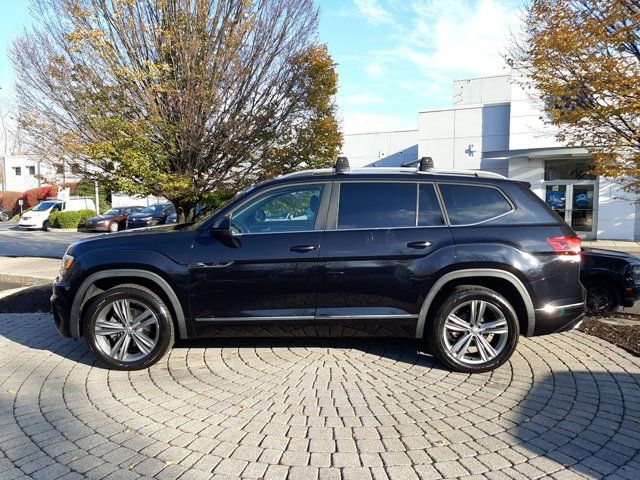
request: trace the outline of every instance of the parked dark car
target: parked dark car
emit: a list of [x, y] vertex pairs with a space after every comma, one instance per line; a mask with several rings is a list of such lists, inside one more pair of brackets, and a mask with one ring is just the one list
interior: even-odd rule
[[114, 207], [102, 214], [88, 219], [85, 224], [85, 230], [102, 231], [116, 232], [125, 229], [128, 216], [133, 213], [140, 212], [145, 207], [137, 206], [130, 206], [128, 207]]
[[5, 222], [11, 219], [12, 215], [12, 213], [11, 211], [0, 208], [0, 222]]
[[583, 259], [581, 267], [581, 281], [587, 291], [587, 312], [592, 313], [604, 313], [612, 311], [620, 306], [631, 307], [640, 297], [640, 259], [630, 254], [622, 252], [591, 248], [583, 248]]
[[520, 333], [530, 337], [569, 330], [583, 319], [586, 293], [580, 283], [580, 239], [526, 184], [485, 172], [453, 173], [431, 171], [425, 161], [419, 168], [349, 170], [343, 159], [334, 168], [301, 172], [269, 181], [237, 197], [223, 207], [189, 226], [167, 226], [80, 241], [70, 246], [63, 259], [60, 275], [54, 283], [51, 300], [57, 329], [65, 336], [85, 339], [97, 359], [110, 368], [128, 370], [146, 368], [165, 356], [176, 338], [210, 337], [226, 325], [285, 324], [339, 325], [359, 322], [411, 327], [421, 345], [453, 370], [471, 373], [490, 371], [507, 361], [516, 347]]
[[153, 204], [136, 213], [129, 215], [126, 225], [127, 225], [127, 229], [132, 229], [160, 225], [166, 223], [167, 218], [172, 214], [175, 213], [175, 208], [173, 204], [163, 203], [156, 204]]
[[[177, 223], [177, 212], [176, 214], [175, 212], [170, 215], [167, 218], [165, 223], [168, 224], [173, 224]], [[196, 218], [201, 215], [204, 214], [205, 209], [206, 208], [200, 205], [197, 205], [195, 209], [195, 216]]]

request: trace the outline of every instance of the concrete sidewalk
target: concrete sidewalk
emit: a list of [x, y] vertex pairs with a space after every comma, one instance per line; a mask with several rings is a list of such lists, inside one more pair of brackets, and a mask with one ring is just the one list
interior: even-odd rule
[[583, 241], [581, 246], [585, 247], [598, 248], [603, 249], [620, 251], [630, 253], [637, 256], [640, 256], [640, 241], [628, 241], [606, 240], [598, 240], [596, 241]]
[[60, 267], [60, 259], [32, 257], [0, 257], [0, 282], [9, 282], [27, 285], [35, 285], [51, 283], [58, 274]]

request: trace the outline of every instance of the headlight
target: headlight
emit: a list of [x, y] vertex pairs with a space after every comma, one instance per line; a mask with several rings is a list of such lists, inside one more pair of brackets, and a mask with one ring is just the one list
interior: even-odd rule
[[60, 274], [63, 275], [70, 269], [75, 259], [71, 254], [65, 253], [65, 254], [62, 258], [61, 263]]
[[636, 278], [640, 278], [640, 265], [635, 265], [633, 268], [633, 276]]

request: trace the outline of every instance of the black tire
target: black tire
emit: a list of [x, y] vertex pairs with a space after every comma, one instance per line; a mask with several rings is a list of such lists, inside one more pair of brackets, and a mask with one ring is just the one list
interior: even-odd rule
[[46, 232], [49, 231], [50, 227], [50, 224], [48, 220], [45, 220], [43, 223], [43, 225], [42, 230]]
[[8, 212], [4, 211], [0, 211], [0, 222], [7, 222], [10, 218], [10, 216]]
[[584, 285], [587, 291], [586, 309], [588, 314], [601, 314], [613, 311], [620, 305], [621, 301], [620, 294], [613, 283], [601, 280], [599, 281], [588, 282]]
[[[461, 286], [455, 288], [439, 307], [433, 316], [428, 320], [426, 338], [430, 351], [444, 364], [452, 370], [464, 373], [481, 373], [494, 370], [509, 360], [517, 345], [519, 336], [519, 324], [517, 316], [512, 306], [506, 299], [496, 292], [487, 288], [476, 286]], [[445, 328], [448, 317], [455, 312], [463, 316], [467, 307], [471, 318], [472, 313], [471, 306], [474, 301], [473, 305], [483, 304], [486, 317], [482, 316], [478, 327], [472, 327], [477, 329], [492, 322], [500, 322], [501, 326], [496, 328], [507, 329], [504, 333], [482, 335], [484, 340], [480, 339], [480, 330], [455, 332]], [[462, 354], [462, 358], [458, 358], [452, 351], [460, 342], [467, 347]], [[478, 343], [484, 345], [488, 343], [494, 350], [495, 356], [489, 357], [490, 350], [485, 347], [479, 348]], [[485, 353], [488, 359], [484, 359]]]
[[[84, 316], [84, 335], [88, 345], [95, 357], [101, 364], [110, 369], [121, 370], [139, 370], [147, 368], [158, 362], [167, 355], [175, 340], [175, 331], [170, 311], [160, 297], [150, 290], [138, 285], [129, 284], [119, 286], [104, 292], [92, 300]], [[103, 317], [105, 310], [113, 308], [112, 303], [117, 300], [126, 300], [135, 305], [148, 308], [155, 316], [157, 324], [152, 327], [156, 338], [156, 343], [150, 351], [141, 358], [129, 360], [113, 358], [103, 350], [104, 345], [96, 333], [96, 322]], [[128, 350], [133, 351], [132, 356], [138, 349], [138, 355], [144, 355], [135, 343], [130, 344]], [[108, 337], [107, 341], [115, 343], [118, 337]]]
[[119, 228], [119, 226], [118, 222], [111, 222], [108, 227], [108, 231], [112, 233], [118, 232]]

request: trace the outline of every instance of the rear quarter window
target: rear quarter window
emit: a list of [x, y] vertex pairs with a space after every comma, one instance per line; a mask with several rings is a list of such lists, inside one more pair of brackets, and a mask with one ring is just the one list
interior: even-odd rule
[[474, 224], [490, 220], [510, 212], [514, 209], [501, 191], [496, 188], [478, 185], [444, 184], [440, 184], [439, 186], [451, 225], [463, 225]]

